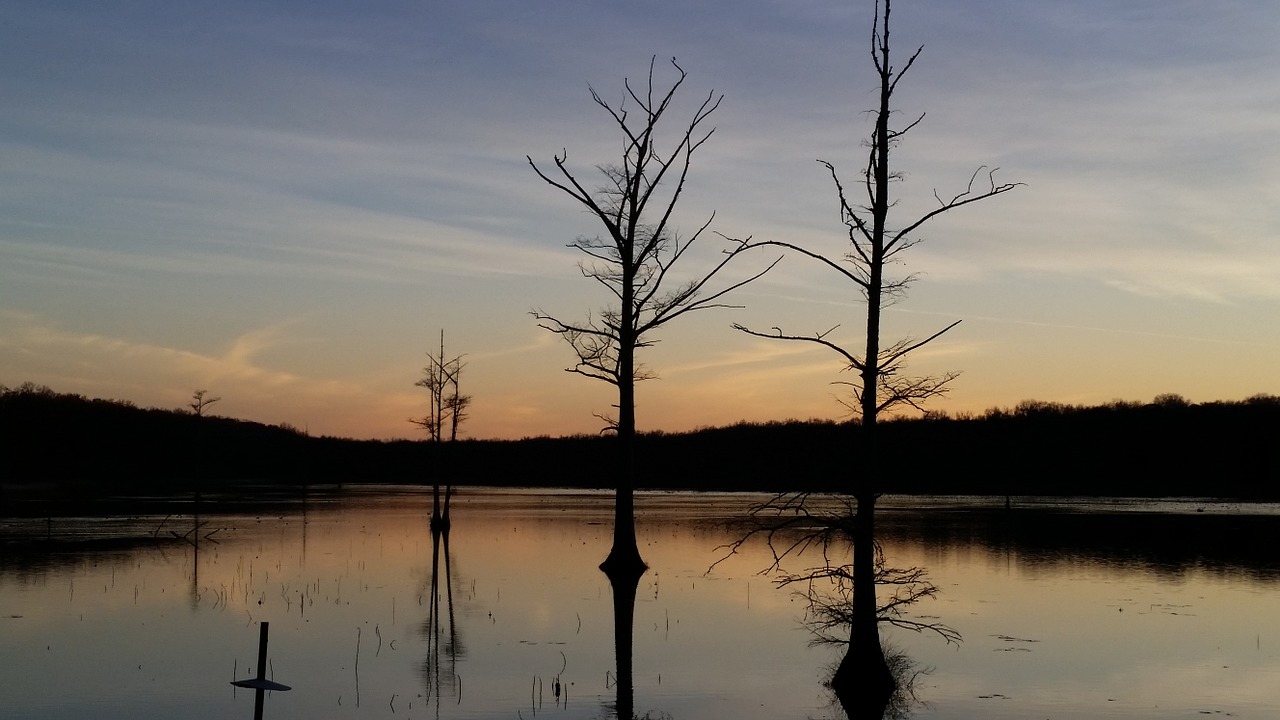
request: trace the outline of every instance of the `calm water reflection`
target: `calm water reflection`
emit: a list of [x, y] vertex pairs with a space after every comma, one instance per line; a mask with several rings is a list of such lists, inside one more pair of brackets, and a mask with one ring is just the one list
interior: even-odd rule
[[[269, 677], [295, 688], [266, 698], [266, 717], [610, 718], [620, 704], [613, 587], [595, 567], [609, 546], [609, 495], [466, 490], [455, 497], [449, 533], [429, 530], [430, 494], [385, 489], [221, 512], [210, 506], [196, 519], [189, 507], [163, 508], [149, 516], [0, 520], [0, 668], [0, 713], [7, 717], [252, 717], [254, 695], [227, 683], [256, 674], [257, 622], [271, 622]], [[881, 515], [883, 544], [890, 564], [926, 566], [943, 593], [918, 609], [964, 633], [959, 649], [934, 638], [893, 631], [886, 635], [920, 670], [913, 718], [1081, 718], [1272, 717], [1280, 703], [1280, 554], [1273, 549], [1280, 523], [1275, 508], [1185, 504], [1025, 505], [1005, 514], [997, 505], [885, 500]], [[819, 681], [839, 654], [832, 648], [812, 648], [799, 624], [804, 603], [754, 573], [767, 564], [759, 546], [706, 573], [734, 532], [717, 523], [738, 514], [753, 498], [664, 494], [639, 496], [641, 551], [651, 566], [635, 590], [631, 656], [635, 714], [677, 718], [840, 717]]]

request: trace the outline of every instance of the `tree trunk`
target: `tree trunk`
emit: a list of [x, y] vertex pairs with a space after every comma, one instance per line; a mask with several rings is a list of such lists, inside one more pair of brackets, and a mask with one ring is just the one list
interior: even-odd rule
[[[617, 437], [618, 461], [613, 542], [609, 555], [599, 567], [612, 578], [615, 572], [625, 575], [634, 574], [637, 579], [647, 568], [639, 552], [635, 529], [634, 506], [635, 471], [634, 467], [635, 421], [634, 382], [621, 381], [618, 386], [619, 392]], [[624, 378], [634, 378], [634, 352], [633, 345], [624, 341], [620, 346], [619, 355], [620, 375]]]
[[884, 656], [878, 630], [878, 610], [875, 573], [875, 506], [881, 475], [877, 430], [880, 378], [880, 325], [883, 294], [886, 225], [890, 202], [889, 196], [890, 102], [893, 86], [889, 61], [888, 30], [889, 3], [885, 0], [884, 23], [878, 51], [881, 82], [879, 107], [873, 139], [873, 175], [867, 182], [873, 183], [872, 220], [866, 291], [867, 311], [865, 352], [861, 377], [861, 478], [854, 481], [857, 508], [853, 524], [853, 603], [849, 647], [832, 680], [832, 687], [843, 705], [860, 709], [859, 716], [881, 717], [872, 710], [879, 706], [881, 715], [896, 686]]

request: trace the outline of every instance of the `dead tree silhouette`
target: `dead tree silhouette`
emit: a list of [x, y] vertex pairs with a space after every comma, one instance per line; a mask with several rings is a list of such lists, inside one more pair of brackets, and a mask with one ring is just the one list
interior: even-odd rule
[[721, 284], [712, 284], [743, 247], [730, 247], [701, 276], [682, 282], [669, 279], [673, 269], [708, 228], [714, 215], [683, 239], [674, 228], [673, 215], [683, 194], [693, 155], [715, 132], [706, 123], [723, 98], [710, 91], [668, 145], [659, 134], [687, 73], [672, 59], [677, 78], [664, 92], [654, 82], [655, 59], [650, 64], [647, 82], [638, 88], [624, 80], [624, 99], [617, 108], [591, 88], [592, 101], [607, 114], [624, 138], [620, 162], [595, 166], [603, 176], [601, 188], [589, 189], [569, 167], [567, 150], [553, 157], [554, 171], [544, 171], [528, 156], [528, 163], [542, 180], [567, 195], [603, 225], [604, 235], [581, 236], [568, 245], [587, 257], [578, 264], [582, 276], [604, 287], [610, 304], [581, 321], [568, 321], [537, 308], [531, 312], [542, 327], [562, 337], [576, 353], [576, 363], [566, 370], [613, 385], [617, 390], [616, 417], [600, 416], [616, 435], [618, 452], [609, 474], [617, 479], [613, 545], [601, 568], [641, 574], [646, 567], [637, 547], [634, 524], [635, 383], [655, 376], [636, 359], [637, 351], [653, 344], [652, 334], [667, 323], [694, 311], [729, 307], [722, 298], [767, 272], [772, 265], [751, 276]]

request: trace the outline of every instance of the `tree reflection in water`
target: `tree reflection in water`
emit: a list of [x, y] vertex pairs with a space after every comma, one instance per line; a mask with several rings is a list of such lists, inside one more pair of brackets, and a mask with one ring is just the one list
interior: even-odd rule
[[922, 704], [914, 692], [917, 680], [931, 671], [926, 668], [921, 668], [901, 649], [887, 644], [882, 647], [885, 660], [894, 681], [894, 691], [887, 697], [869, 688], [842, 688], [840, 692], [832, 688], [831, 680], [836, 671], [836, 666], [831, 667], [824, 685], [832, 690], [832, 704], [839, 706], [849, 720], [902, 720], [909, 717], [913, 708]]
[[613, 709], [618, 720], [630, 720], [634, 719], [633, 644], [635, 605], [639, 581], [645, 572], [645, 568], [611, 566], [606, 572], [610, 582], [613, 598], [616, 682], [616, 703]]
[[[762, 538], [771, 552], [772, 562], [763, 572], [775, 573], [774, 582], [779, 586], [798, 586], [808, 602], [803, 621], [814, 634], [814, 643], [843, 645], [845, 652], [825, 683], [831, 689], [850, 718], [882, 718], [894, 708], [907, 708], [913, 688], [903, 680], [913, 680], [917, 674], [904, 656], [888, 657], [878, 630], [882, 623], [919, 632], [933, 631], [949, 643], [960, 643], [959, 633], [943, 623], [914, 620], [903, 613], [920, 600], [936, 596], [937, 590], [922, 567], [888, 567], [874, 531], [875, 498], [816, 498], [807, 493], [782, 493], [750, 508], [748, 531], [722, 549], [726, 553], [717, 564], [738, 551], [753, 539]], [[818, 563], [795, 573], [783, 570], [784, 561], [812, 562], [816, 554]], [[852, 557], [852, 563], [835, 564], [832, 557]]]
[[[465, 649], [456, 626], [452, 590], [449, 542], [450, 524], [447, 520], [440, 522], [441, 516], [437, 507], [431, 524], [432, 544], [432, 556], [428, 603], [428, 618], [421, 631], [427, 642], [427, 656], [423, 664], [423, 677], [428, 703], [433, 705], [439, 718], [441, 697], [448, 691], [460, 704], [462, 695], [461, 682], [456, 672], [457, 661], [465, 655]], [[444, 579], [444, 613], [441, 609], [441, 575]], [[448, 518], [447, 495], [443, 518]], [[443, 554], [443, 574], [440, 568]]]
[[617, 720], [671, 720], [671, 715], [650, 711], [642, 716], [635, 715], [633, 652], [635, 605], [639, 582], [648, 568], [610, 566], [605, 572], [609, 579], [613, 598], [615, 654], [615, 677], [616, 701], [612, 707], [605, 706]]
[[[848, 630], [859, 618], [854, 615], [868, 609], [853, 602], [852, 568], [846, 566], [829, 566], [817, 571], [809, 571], [804, 576], [808, 581], [806, 595], [809, 603], [804, 622], [814, 634], [814, 643], [846, 645], [846, 654], [827, 682], [848, 717], [855, 720], [906, 717], [916, 701], [915, 682], [923, 672], [901, 649], [887, 645], [877, 634], [865, 639], [876, 643], [870, 647], [854, 647], [853, 642], [859, 638]], [[886, 566], [881, 548], [876, 543], [874, 568], [875, 588], [885, 591], [874, 607], [874, 615], [860, 620], [870, 625], [888, 624], [917, 632], [932, 631], [949, 643], [959, 644], [961, 637], [956, 630], [940, 622], [924, 622], [904, 616], [903, 610], [921, 600], [935, 596], [937, 589], [928, 579], [926, 571], [920, 567], [898, 568]], [[865, 677], [849, 672], [851, 667], [871, 667], [873, 676]], [[831, 590], [821, 590], [812, 580], [820, 577], [832, 580]], [[875, 676], [881, 666], [888, 670], [889, 683]], [[800, 576], [786, 576], [781, 582], [798, 582]], [[849, 661], [860, 654], [869, 657], [866, 661]]]

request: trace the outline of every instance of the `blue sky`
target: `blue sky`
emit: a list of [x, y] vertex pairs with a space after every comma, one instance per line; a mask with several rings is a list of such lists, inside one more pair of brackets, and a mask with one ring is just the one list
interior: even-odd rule
[[[451, 352], [467, 354], [466, 390], [476, 396], [468, 436], [501, 437], [595, 431], [611, 400], [607, 387], [564, 372], [572, 353], [528, 316], [534, 306], [573, 319], [604, 303], [564, 244], [597, 231], [590, 219], [533, 174], [524, 156], [545, 163], [563, 149], [583, 176], [618, 155], [618, 136], [587, 90], [620, 102], [623, 78], [641, 79], [656, 55], [658, 83], [674, 78], [665, 60], [674, 56], [690, 74], [672, 119], [683, 119], [708, 92], [724, 93], [713, 138], [696, 155], [677, 223], [690, 232], [715, 212], [714, 231], [779, 239], [840, 255], [842, 234], [830, 180], [815, 159], [830, 160], [854, 181], [876, 88], [869, 57], [871, 2], [610, 3], [8, 2], [0, 26], [0, 373], [0, 383], [40, 382], [65, 391], [177, 408], [199, 387], [222, 397], [217, 413], [355, 437], [409, 437], [425, 399], [412, 384], [442, 328]], [[896, 152], [900, 217], [923, 211], [985, 164], [1024, 188], [938, 220], [904, 259], [921, 280], [887, 316], [885, 336], [926, 335], [956, 319], [965, 321], [912, 363], [918, 373], [963, 372], [940, 409], [957, 412], [1035, 399], [1090, 403], [1176, 392], [1198, 402], [1280, 391], [1280, 88], [1279, 11], [1269, 2], [1064, 1], [1052, 3], [898, 0], [891, 29], [898, 58], [925, 47], [897, 94], [903, 120], [927, 113]], [[670, 430], [771, 418], [839, 417], [836, 357], [733, 333], [732, 322], [804, 333], [829, 329], [856, 344], [861, 309], [849, 287], [800, 258], [789, 258], [765, 280], [738, 294], [741, 310], [705, 314], [671, 327], [644, 359], [661, 379], [640, 386], [639, 425]], [[715, 259], [719, 240], [707, 236], [688, 270]]]

